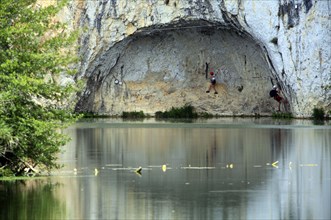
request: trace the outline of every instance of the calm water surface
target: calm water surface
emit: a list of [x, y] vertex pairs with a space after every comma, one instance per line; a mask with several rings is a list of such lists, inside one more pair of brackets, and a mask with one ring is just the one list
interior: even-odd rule
[[[11, 182], [0, 182], [0, 219], [331, 219], [331, 129], [330, 124], [315, 126], [309, 121], [277, 121], [269, 119], [218, 119], [190, 122], [158, 122], [151, 120], [132, 122], [117, 120], [105, 119], [79, 122], [66, 131], [73, 139], [65, 148], [59, 159], [65, 167], [53, 173], [51, 177]], [[134, 171], [142, 166], [141, 174]]]

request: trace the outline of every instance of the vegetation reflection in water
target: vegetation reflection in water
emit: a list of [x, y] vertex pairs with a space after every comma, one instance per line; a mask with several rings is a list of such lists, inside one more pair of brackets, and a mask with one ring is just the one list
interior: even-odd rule
[[16, 197], [11, 200], [2, 201], [1, 219], [10, 219], [16, 206], [16, 214], [22, 216], [21, 211], [30, 217], [37, 217], [38, 209], [35, 214], [26, 210], [34, 204], [43, 203], [41, 214], [44, 218], [79, 219], [291, 219], [328, 219], [330, 215], [330, 186], [331, 130], [329, 126], [318, 126], [292, 121], [292, 125], [282, 122], [275, 124], [265, 123], [261, 120], [225, 121], [214, 121], [191, 123], [130, 122], [122, 123], [118, 121], [99, 120], [93, 123], [80, 123], [67, 131], [73, 139], [61, 156], [61, 161], [65, 166], [50, 178], [39, 180], [31, 180], [33, 184], [39, 184], [37, 188], [39, 197], [33, 196], [26, 200], [21, 195], [29, 191], [29, 187], [17, 187], [18, 183], [0, 184], [0, 198]]
[[60, 183], [54, 182], [46, 178], [39, 179], [10, 181], [7, 181], [0, 183], [0, 192], [1, 196], [0, 203], [1, 204], [0, 219], [64, 219], [67, 217], [66, 208], [66, 201], [63, 201], [63, 198], [59, 198], [58, 192], [59, 194], [61, 191], [61, 187]]

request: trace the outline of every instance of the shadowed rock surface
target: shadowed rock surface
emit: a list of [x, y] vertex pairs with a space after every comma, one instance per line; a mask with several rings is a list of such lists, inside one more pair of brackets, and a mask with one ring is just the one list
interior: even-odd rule
[[[89, 79], [87, 84], [89, 89], [78, 104], [77, 110], [105, 114], [119, 114], [123, 111], [142, 111], [152, 114], [158, 111], [162, 111], [187, 104], [194, 106], [199, 112], [206, 112], [223, 115], [244, 114], [267, 114], [271, 112], [274, 101], [269, 97], [268, 93], [274, 79], [260, 47], [248, 36], [241, 35], [231, 30], [224, 30], [213, 27], [200, 27], [196, 25], [179, 28], [166, 28], [151, 32], [147, 29], [138, 35], [127, 39], [112, 47], [106, 60], [102, 61]], [[218, 95], [214, 95], [214, 90], [209, 95], [205, 92], [209, 87], [209, 71], [216, 72]], [[112, 57], [111, 54], [118, 54]]]

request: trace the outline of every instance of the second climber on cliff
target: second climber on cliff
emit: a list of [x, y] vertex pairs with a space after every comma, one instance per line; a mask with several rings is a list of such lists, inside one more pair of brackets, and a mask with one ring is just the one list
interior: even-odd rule
[[215, 92], [214, 94], [218, 94], [218, 93], [216, 89], [216, 77], [214, 73], [215, 72], [210, 72], [210, 85], [207, 91], [205, 92], [208, 93], [211, 91], [212, 88]]
[[279, 113], [281, 111], [280, 106], [281, 108], [281, 104], [283, 104], [285, 109], [285, 104], [287, 104], [288, 103], [286, 99], [280, 95], [281, 91], [278, 87], [277, 85], [274, 85], [272, 89], [271, 89], [269, 93], [270, 97], [274, 98], [278, 103], [278, 109]]

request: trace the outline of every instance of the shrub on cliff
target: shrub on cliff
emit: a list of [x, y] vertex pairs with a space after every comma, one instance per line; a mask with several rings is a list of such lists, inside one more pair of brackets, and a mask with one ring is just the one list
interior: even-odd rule
[[173, 107], [168, 111], [163, 112], [159, 111], [155, 113], [155, 118], [197, 118], [198, 116], [198, 115], [195, 111], [193, 106], [189, 105], [185, 105], [185, 106], [177, 108]]
[[127, 119], [138, 119], [147, 117], [149, 115], [144, 115], [146, 114], [142, 111], [136, 112], [138, 111], [134, 111], [132, 112], [123, 112], [122, 114], [122, 118]]
[[57, 1], [56, 6], [41, 7], [36, 4], [36, 0], [8, 0], [1, 1], [0, 10], [0, 123], [1, 128], [0, 135], [0, 174], [12, 173], [16, 176], [32, 170], [36, 172], [36, 167], [49, 169], [59, 167], [56, 161], [56, 156], [60, 149], [69, 139], [58, 131], [75, 120], [76, 116], [59, 103], [65, 103], [75, 87], [69, 84], [60, 86], [57, 80], [60, 74], [74, 74], [69, 65], [75, 62], [76, 58], [73, 54], [72, 45], [77, 40], [75, 34], [67, 34], [65, 25], [55, 21], [54, 17], [64, 5], [65, 1]]
[[293, 117], [292, 113], [282, 112], [274, 112], [276, 113], [272, 113], [272, 118], [279, 118], [288, 119], [292, 119]]
[[325, 116], [325, 112], [323, 108], [316, 108], [316, 106], [313, 110], [312, 116], [314, 120], [323, 120]]

